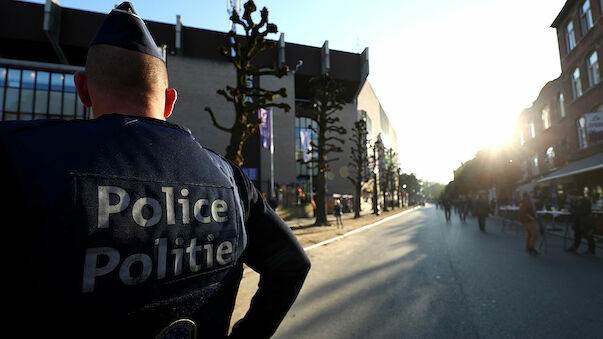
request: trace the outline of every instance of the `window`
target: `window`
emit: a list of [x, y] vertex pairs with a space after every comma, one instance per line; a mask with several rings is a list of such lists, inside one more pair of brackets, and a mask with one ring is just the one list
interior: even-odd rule
[[0, 120], [3, 120], [4, 110], [3, 112], [4, 102], [4, 93], [5, 85], [6, 81], [7, 69], [3, 67], [0, 67]]
[[538, 175], [539, 173], [539, 165], [538, 156], [537, 154], [533, 156], [532, 161], [532, 175]]
[[523, 131], [520, 131], [519, 135], [520, 139], [520, 145], [523, 145], [525, 142], [524, 135]]
[[50, 73], [46, 72], [38, 71], [36, 79], [36, 87], [35, 102], [34, 113], [33, 117], [35, 118], [37, 114], [44, 114], [40, 115], [38, 116], [45, 119], [46, 115], [48, 104], [48, 93], [50, 81]]
[[535, 123], [533, 121], [530, 123], [530, 127], [531, 137], [532, 139], [536, 137], [535, 128]]
[[561, 93], [559, 95], [559, 111], [560, 117], [561, 119], [565, 117], [566, 115], [565, 108], [564, 95], [565, 94]]
[[596, 51], [595, 51], [588, 57], [587, 62], [589, 85], [591, 87], [595, 85], [599, 82], [600, 78], [599, 75], [598, 56]]
[[572, 76], [571, 80], [573, 95], [574, 95], [574, 99], [576, 99], [582, 95], [582, 89], [580, 76], [580, 72], [579, 68], [576, 68], [573, 73]]
[[5, 97], [4, 99], [3, 120], [14, 120], [18, 119], [17, 111], [18, 113], [19, 105], [19, 91], [21, 79], [21, 70], [9, 69], [7, 73], [6, 82]]
[[575, 33], [572, 20], [567, 24], [566, 29], [566, 43], [567, 53], [571, 52], [574, 48], [576, 46], [576, 42]]
[[19, 111], [22, 113], [31, 113], [29, 114], [21, 114], [21, 119], [31, 120], [32, 116], [31, 114], [33, 111], [34, 93], [36, 72], [31, 70], [22, 70], [21, 77], [21, 90], [19, 104]]
[[77, 96], [72, 73], [42, 71], [33, 69], [21, 69], [10, 67], [0, 67], [0, 120], [27, 120], [47, 118], [88, 119], [92, 117], [92, 110], [84, 106]]
[[[313, 165], [303, 161], [306, 147], [306, 145], [302, 144], [302, 134], [304, 134], [304, 139], [308, 137], [307, 144], [308, 150], [311, 146], [310, 141], [316, 145], [318, 142], [318, 138], [312, 129], [317, 130], [317, 122], [311, 118], [303, 117], [295, 117], [296, 130], [296, 145], [297, 175], [302, 176], [317, 175], [318, 171], [317, 168], [309, 168]], [[318, 152], [314, 152], [313, 157], [316, 158]]]
[[582, 35], [584, 35], [593, 27], [593, 23], [592, 14], [590, 6], [590, 0], [585, 0], [580, 9], [580, 18], [582, 30]]
[[543, 129], [545, 130], [549, 128], [551, 124], [550, 123], [550, 110], [548, 105], [546, 105], [542, 110], [541, 114], [541, 118], [543, 122]]
[[555, 152], [553, 146], [551, 146], [547, 149], [546, 153], [546, 156], [548, 164], [551, 169], [555, 167], [554, 164], [555, 156]]
[[528, 164], [527, 160], [523, 160], [525, 161], [522, 161], [521, 170], [522, 168], [523, 178], [524, 180], [528, 178], [529, 177], [528, 168]]
[[586, 121], [585, 117], [582, 117], [577, 120], [577, 127], [579, 147], [581, 149], [588, 147], [587, 135], [586, 128]]

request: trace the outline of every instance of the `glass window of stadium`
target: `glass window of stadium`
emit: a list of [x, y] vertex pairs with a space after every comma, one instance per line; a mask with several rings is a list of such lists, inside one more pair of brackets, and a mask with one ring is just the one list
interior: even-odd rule
[[[311, 118], [303, 117], [295, 117], [296, 129], [296, 154], [297, 176], [303, 176], [316, 175], [319, 171], [315, 168], [310, 168], [317, 166], [311, 164], [308, 160], [317, 156], [317, 152], [313, 152], [311, 156], [306, 152], [311, 149], [311, 143], [316, 145], [318, 142], [318, 138], [314, 131], [317, 130], [317, 122]], [[306, 156], [304, 160], [304, 155]]]
[[61, 72], [0, 66], [0, 120], [27, 120], [51, 118], [74, 119], [92, 119], [92, 110], [84, 106], [77, 96], [72, 73]]

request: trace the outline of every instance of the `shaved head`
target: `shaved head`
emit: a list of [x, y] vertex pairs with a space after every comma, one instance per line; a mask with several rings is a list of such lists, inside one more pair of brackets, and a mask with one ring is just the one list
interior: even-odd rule
[[162, 94], [168, 87], [168, 80], [167, 71], [164, 63], [157, 58], [146, 54], [131, 51], [121, 48], [108, 45], [95, 45], [90, 48], [86, 64], [86, 72], [88, 76], [89, 86], [96, 90], [109, 91], [120, 91], [121, 93], [132, 94], [136, 97], [142, 97], [160, 92]]
[[[85, 82], [81, 75], [76, 77], [76, 85], [81, 98], [84, 93], [82, 100], [86, 105], [85, 97], [89, 99], [89, 106], [92, 106], [96, 116], [97, 111], [101, 115], [107, 113], [119, 113], [135, 115], [143, 115], [161, 118], [167, 117], [171, 112], [175, 98], [175, 91], [168, 88], [168, 76], [165, 63], [157, 57], [142, 53], [104, 44], [90, 46], [85, 69]], [[78, 88], [78, 79], [81, 84]]]

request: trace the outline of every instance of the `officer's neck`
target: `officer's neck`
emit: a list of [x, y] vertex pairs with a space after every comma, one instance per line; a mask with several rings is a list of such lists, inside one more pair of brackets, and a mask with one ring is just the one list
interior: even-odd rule
[[93, 105], [94, 119], [106, 114], [114, 114], [114, 113], [131, 116], [142, 117], [147, 117], [161, 120], [165, 120], [164, 113], [160, 106], [150, 102], [147, 104], [134, 104], [126, 102], [113, 102], [113, 103], [98, 105]]

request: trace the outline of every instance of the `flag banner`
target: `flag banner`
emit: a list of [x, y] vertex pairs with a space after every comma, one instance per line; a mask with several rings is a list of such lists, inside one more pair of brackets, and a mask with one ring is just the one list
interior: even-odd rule
[[258, 118], [262, 123], [259, 128], [260, 132], [260, 140], [262, 147], [267, 148], [265, 149], [270, 149], [271, 145], [270, 124], [270, 117], [271, 111], [266, 109], [258, 109]]
[[308, 162], [311, 160], [312, 156], [308, 151], [310, 150], [310, 146], [311, 132], [310, 130], [301, 130], [300, 132], [300, 136], [301, 146], [303, 154], [303, 158], [304, 162]]

